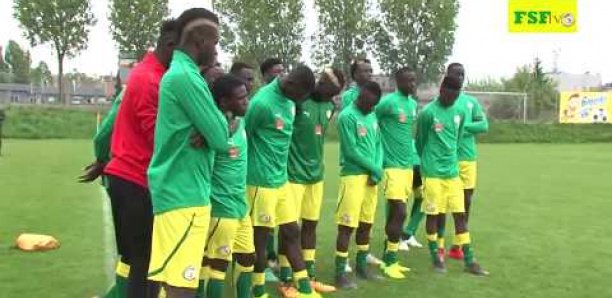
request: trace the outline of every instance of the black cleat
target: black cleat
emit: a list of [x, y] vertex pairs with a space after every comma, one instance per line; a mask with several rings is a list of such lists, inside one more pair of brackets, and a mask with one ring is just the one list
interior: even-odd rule
[[356, 275], [358, 278], [370, 281], [377, 281], [382, 280], [385, 278], [383, 276], [374, 272], [369, 268], [367, 268], [361, 269], [357, 268], [356, 273]]
[[489, 272], [483, 269], [478, 263], [474, 262], [466, 266], [465, 271], [471, 274], [478, 276], [488, 276], [489, 274]]
[[438, 259], [433, 263], [434, 272], [443, 274], [447, 272], [446, 266], [444, 262], [442, 260]]
[[347, 290], [356, 289], [358, 288], [358, 285], [350, 278], [348, 273], [343, 273], [340, 275], [336, 276], [335, 280], [335, 284], [336, 288], [343, 290]]

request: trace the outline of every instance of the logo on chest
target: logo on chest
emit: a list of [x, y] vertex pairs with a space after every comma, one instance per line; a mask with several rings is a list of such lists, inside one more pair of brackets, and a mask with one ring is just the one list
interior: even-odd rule
[[283, 130], [285, 124], [283, 119], [282, 118], [280, 114], [276, 114], [275, 117], [275, 128], [278, 130]]
[[228, 154], [231, 159], [236, 159], [240, 153], [238, 148], [236, 147], [231, 147], [228, 152]]
[[361, 125], [359, 125], [357, 129], [359, 131], [357, 131], [359, 136], [361, 137], [365, 137], [367, 134], [367, 128], [365, 126]]
[[435, 132], [439, 133], [443, 131], [444, 129], [444, 124], [439, 122], [438, 122], [434, 124], [434, 128], [433, 126]]
[[317, 124], [315, 127], [315, 132], [314, 130], [315, 135], [318, 135], [319, 136], [323, 134], [322, 124], [321, 126], [321, 124]]

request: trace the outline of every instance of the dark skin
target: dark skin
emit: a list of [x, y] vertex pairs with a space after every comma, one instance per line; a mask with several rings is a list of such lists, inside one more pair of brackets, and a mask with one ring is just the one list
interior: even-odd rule
[[263, 79], [266, 84], [270, 83], [271, 82], [276, 78], [282, 75], [284, 71], [284, 66], [281, 64], [276, 64], [263, 74]]
[[[159, 61], [168, 68], [172, 58], [172, 54], [176, 46], [176, 42], [177, 36], [176, 32], [169, 32], [159, 38], [157, 46], [153, 52]], [[78, 183], [89, 183], [94, 181], [102, 175], [106, 163], [99, 161], [95, 161], [87, 166], [83, 169], [84, 173], [78, 177]]]
[[[385, 230], [388, 240], [392, 242], [399, 242], [401, 235], [403, 222], [404, 222], [407, 215], [406, 210], [406, 203], [402, 200], [406, 198], [388, 198], [387, 202], [389, 210], [385, 227]], [[415, 72], [411, 71], [406, 71], [398, 74], [396, 77], [396, 84], [399, 91], [406, 96], [415, 94], [417, 85], [416, 83], [417, 77]]]
[[220, 63], [217, 62], [213, 64], [215, 65], [210, 66], [206, 66], [201, 68], [201, 73], [204, 78], [209, 86], [213, 84], [217, 79], [224, 75], [224, 71]]
[[366, 62], [359, 62], [355, 71], [353, 75], [353, 79], [354, 79], [358, 86], [360, 86], [369, 81], [371, 81], [373, 73], [373, 70], [371, 64]]
[[[227, 98], [223, 98], [219, 100], [218, 107], [226, 116], [230, 125], [233, 129], [230, 131], [234, 132], [236, 127], [238, 117], [243, 117], [246, 113], [248, 102], [248, 93], [246, 87], [243, 85], [232, 90], [231, 95]], [[204, 258], [203, 263], [202, 261], [203, 266], [208, 265], [213, 269], [222, 272], [226, 272], [229, 265], [228, 261], [221, 259], [212, 259]], [[239, 264], [244, 267], [248, 267], [253, 266], [255, 259], [255, 254], [234, 253], [234, 257]]]
[[247, 68], [243, 68], [235, 74], [235, 75], [244, 80], [247, 91], [250, 95], [253, 89], [254, 79], [254, 74], [253, 69]]
[[[342, 87], [336, 86], [325, 74], [317, 83], [315, 90], [312, 97], [315, 101], [320, 102], [325, 102], [332, 101], [332, 98], [340, 93]], [[301, 229], [301, 245], [302, 249], [316, 249], [316, 230], [318, 221], [308, 220], [302, 218]]]
[[455, 77], [459, 79], [462, 87], [465, 79], [465, 70], [463, 66], [459, 65], [455, 65], [449, 68], [448, 67], [447, 74], [445, 75]]
[[[371, 113], [380, 100], [381, 97], [365, 88], [361, 88], [359, 96], [355, 102], [355, 104], [364, 115]], [[354, 230], [354, 228], [342, 225], [338, 225], [338, 233], [336, 245], [336, 251], [347, 252], [348, 250], [350, 238]], [[372, 225], [364, 222], [360, 222], [356, 230], [356, 243], [359, 245], [365, 245], [369, 244], [370, 233]], [[377, 184], [370, 178], [368, 180], [368, 185], [373, 186]]]
[[[301, 231], [296, 220], [295, 222], [286, 223], [279, 226], [279, 239], [283, 239], [279, 243], [279, 253], [286, 256], [294, 272], [300, 271], [305, 269], [305, 264], [301, 252], [301, 248], [299, 236]], [[310, 95], [313, 90], [308, 89], [299, 77], [290, 74], [280, 78], [280, 89], [284, 96], [297, 103], [304, 101]], [[274, 229], [261, 226], [253, 226], [256, 252], [255, 272], [263, 272], [267, 266], [266, 243], [268, 238]]]

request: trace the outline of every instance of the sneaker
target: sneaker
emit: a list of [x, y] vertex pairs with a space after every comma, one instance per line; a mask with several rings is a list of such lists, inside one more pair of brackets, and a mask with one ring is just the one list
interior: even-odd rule
[[357, 268], [356, 272], [356, 276], [359, 278], [370, 281], [376, 281], [384, 279], [382, 278], [384, 277], [379, 274], [375, 273], [369, 268], [362, 268], [364, 269]]
[[438, 258], [442, 261], [440, 262], [444, 262], [445, 260], [445, 249], [443, 248], [438, 248]]
[[399, 244], [399, 246], [398, 250], [401, 251], [409, 251], [410, 249], [409, 245], [407, 240], [401, 240]]
[[349, 263], [347, 261], [345, 268], [345, 272], [348, 273], [352, 273], [353, 271], [353, 270]]
[[465, 271], [471, 274], [478, 276], [488, 276], [490, 273], [482, 268], [478, 263], [474, 262], [466, 266]]
[[299, 294], [298, 290], [291, 284], [287, 284], [283, 283], [278, 286], [277, 290], [280, 296], [284, 298], [297, 298]]
[[259, 296], [254, 296], [254, 298], [268, 298], [270, 297], [268, 293], [264, 293], [263, 295]]
[[448, 257], [452, 259], [459, 260], [463, 260], [464, 258], [464, 254], [462, 250], [459, 246], [452, 246], [448, 253]]
[[437, 273], [446, 273], [447, 271], [446, 266], [443, 260], [439, 259], [438, 259], [433, 263], [434, 271]]
[[399, 264], [399, 262], [395, 263], [394, 266], [395, 266], [402, 272], [409, 272], [412, 270], [408, 267], [406, 267]]
[[406, 240], [408, 246], [418, 248], [423, 248], [423, 245], [416, 240], [416, 237], [412, 236], [410, 238]]
[[334, 292], [336, 291], [336, 287], [314, 280], [311, 281], [311, 286], [313, 290], [319, 293], [327, 293]]
[[301, 298], [322, 298], [322, 296], [318, 293], [316, 291], [312, 291], [312, 293], [308, 294], [302, 293], [298, 293], [298, 297]]
[[344, 290], [357, 289], [358, 287], [356, 283], [351, 279], [347, 273], [342, 273], [341, 275], [337, 276], [336, 275], [335, 282], [336, 288]]
[[393, 279], [403, 279], [407, 277], [401, 272], [400, 267], [397, 263], [391, 265], [387, 266], [383, 264], [382, 266], [381, 264], [381, 270], [385, 276], [390, 278]]
[[266, 268], [264, 272], [265, 276], [265, 281], [268, 282], [275, 283], [280, 281], [279, 278], [275, 275], [274, 271], [270, 268]]
[[366, 262], [371, 265], [374, 265], [379, 266], [384, 263], [379, 259], [374, 256], [375, 255], [369, 254], [368, 255], [366, 259]]
[[274, 271], [278, 271], [280, 270], [280, 266], [278, 262], [279, 261], [273, 260], [268, 260], [268, 268], [272, 269]]

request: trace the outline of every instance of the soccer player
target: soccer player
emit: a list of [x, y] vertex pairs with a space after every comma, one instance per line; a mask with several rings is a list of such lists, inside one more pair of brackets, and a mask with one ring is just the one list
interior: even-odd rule
[[[210, 218], [210, 201], [211, 175], [215, 152], [227, 153], [231, 148], [227, 121], [216, 105], [198, 66], [212, 64], [216, 57], [216, 46], [219, 40], [218, 19], [215, 14], [204, 8], [195, 8], [184, 11], [177, 20], [180, 34], [178, 48], [174, 52], [171, 66], [161, 81], [159, 89], [159, 110], [156, 123], [154, 149], [148, 172], [149, 183], [155, 217], [153, 229], [151, 257], [148, 278], [163, 285], [169, 298], [182, 297], [193, 297], [196, 293], [205, 246]], [[201, 135], [207, 144], [201, 148], [192, 148], [189, 136], [195, 131]]]
[[284, 73], [285, 69], [283, 64], [281, 60], [277, 58], [267, 58], [260, 66], [260, 70], [264, 83], [267, 84], [271, 83], [275, 79]]
[[349, 106], [358, 98], [359, 94], [360, 87], [365, 83], [370, 81], [372, 77], [373, 72], [370, 60], [366, 59], [357, 59], [353, 61], [350, 67], [350, 72], [351, 78], [355, 82], [341, 95], [341, 102], [340, 106], [341, 110]]
[[336, 211], [336, 221], [338, 228], [336, 247], [335, 272], [336, 286], [342, 289], [357, 288], [356, 284], [348, 276], [346, 269], [350, 237], [356, 228], [356, 243], [358, 248], [356, 266], [357, 277], [368, 280], [376, 280], [382, 278], [381, 276], [369, 271], [366, 258], [369, 253], [370, 232], [374, 219], [377, 202], [377, 185], [383, 178], [382, 142], [374, 108], [378, 104], [381, 94], [380, 86], [374, 82], [366, 82], [360, 87], [358, 99], [340, 113], [338, 119], [338, 130], [340, 138], [340, 155], [341, 177], [338, 204]]
[[[468, 116], [466, 119], [466, 129], [460, 141], [458, 155], [460, 173], [460, 177], [463, 184], [464, 201], [466, 214], [465, 219], [466, 225], [468, 224], [473, 194], [476, 186], [477, 172], [477, 165], [476, 161], [477, 157], [476, 140], [476, 134], [484, 133], [488, 131], [488, 122], [482, 107], [477, 99], [462, 92], [459, 97], [458, 104], [464, 105], [468, 112]], [[451, 63], [447, 69], [447, 75], [457, 77], [463, 86], [465, 75], [464, 65], [457, 63]], [[450, 258], [462, 260], [464, 256], [459, 244], [457, 242], [455, 237], [455, 241], [451, 247], [448, 254]]]
[[470, 244], [470, 236], [465, 221], [465, 212], [461, 181], [459, 177], [458, 160], [458, 146], [463, 133], [467, 111], [456, 102], [461, 90], [461, 82], [455, 77], [446, 76], [443, 80], [438, 98], [426, 106], [417, 121], [416, 148], [418, 153], [421, 157], [421, 171], [424, 181], [424, 201], [423, 209], [426, 215], [426, 229], [429, 249], [436, 272], [445, 273], [446, 269], [444, 261], [438, 254], [437, 231], [438, 215], [448, 212], [453, 213], [457, 242], [464, 250], [466, 271], [476, 275], [488, 275], [475, 260], [473, 249]]
[[[333, 286], [326, 285], [316, 280], [315, 263], [316, 237], [316, 230], [320, 215], [321, 206], [323, 198], [324, 146], [325, 133], [334, 113], [334, 105], [332, 98], [340, 93], [345, 83], [343, 74], [338, 69], [326, 69], [321, 75], [317, 83], [315, 90], [308, 100], [298, 104], [289, 154], [288, 172], [289, 186], [289, 191], [297, 205], [297, 213], [301, 220], [301, 246], [309, 277], [315, 290], [322, 293], [336, 291]], [[289, 270], [285, 257], [281, 255], [281, 280], [287, 281]]]
[[[230, 126], [230, 149], [226, 152], [217, 152], [215, 156], [211, 184], [211, 225], [209, 232], [205, 257], [203, 264], [207, 264], [206, 273], [208, 280], [206, 287], [206, 294], [201, 297], [218, 298], [223, 297], [223, 288], [226, 272], [233, 255], [237, 262], [236, 267], [238, 274], [235, 285], [238, 298], [250, 298], [251, 278], [255, 258], [254, 253], [252, 222], [247, 212], [246, 191], [247, 156], [247, 141], [243, 118], [246, 112], [248, 101], [248, 94], [244, 82], [239, 78], [232, 75], [225, 75], [217, 79], [212, 89], [212, 94], [218, 107], [225, 115]], [[204, 291], [204, 287], [201, 283], [199, 291]]]
[[287, 195], [287, 164], [295, 113], [295, 103], [305, 100], [315, 89], [315, 76], [308, 67], [299, 64], [289, 74], [278, 78], [258, 91], [251, 102], [245, 118], [249, 149], [248, 156], [247, 192], [251, 208], [250, 212], [254, 227], [256, 259], [253, 281], [253, 293], [255, 297], [267, 297], [264, 286], [265, 280], [264, 271], [266, 267], [266, 242], [272, 229], [279, 226], [279, 237], [283, 240], [279, 251], [286, 256], [294, 273], [294, 279], [297, 283], [298, 295], [293, 288], [283, 284], [279, 289], [283, 297], [319, 297], [319, 294], [312, 290], [300, 249], [298, 220], [295, 205]]
[[[420, 170], [420, 157], [415, 153], [414, 159], [412, 187], [413, 191], [413, 198], [414, 198], [410, 213], [410, 217], [408, 223], [404, 228], [402, 234], [402, 240], [400, 243], [399, 250], [408, 251], [410, 247], [423, 248], [422, 244], [417, 241], [415, 236], [418, 228], [424, 216], [424, 214], [421, 208], [423, 200], [423, 188]], [[414, 148], [414, 141], [413, 143], [413, 152], [416, 152], [416, 148]]]
[[417, 103], [412, 96], [416, 88], [416, 74], [410, 67], [403, 67], [396, 71], [395, 76], [397, 88], [395, 92], [384, 97], [376, 107], [375, 111], [378, 121], [382, 138], [383, 151], [384, 183], [384, 194], [387, 201], [387, 216], [385, 230], [387, 238], [381, 269], [386, 276], [395, 279], [405, 278], [404, 272], [408, 269], [400, 266], [398, 261], [397, 254], [402, 228], [406, 215], [406, 200], [412, 197], [413, 161], [416, 154], [413, 150], [413, 123], [416, 118]]
[[245, 63], [241, 62], [234, 62], [231, 67], [230, 69], [230, 73], [240, 78], [244, 81], [248, 93], [251, 94], [253, 87], [254, 80], [253, 67]]
[[[129, 275], [127, 285], [127, 297], [152, 297], [157, 295], [158, 286], [147, 282], [147, 272], [150, 256], [153, 215], [146, 171], [153, 151], [154, 128], [156, 120], [158, 101], [158, 89], [159, 83], [170, 62], [177, 39], [177, 23], [173, 21], [165, 21], [162, 26], [160, 35], [155, 50], [146, 54], [140, 63], [133, 68], [128, 79], [113, 127], [111, 142], [111, 159], [104, 169], [104, 173], [108, 178], [108, 191], [113, 209], [118, 215], [117, 241], [119, 246], [123, 246], [121, 253], [122, 263], [129, 265]], [[128, 270], [126, 266], [118, 266], [117, 274], [125, 274]]]

